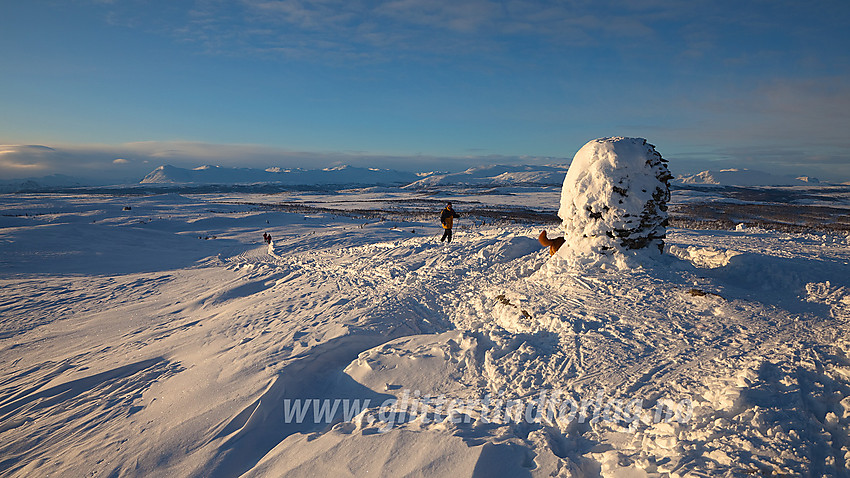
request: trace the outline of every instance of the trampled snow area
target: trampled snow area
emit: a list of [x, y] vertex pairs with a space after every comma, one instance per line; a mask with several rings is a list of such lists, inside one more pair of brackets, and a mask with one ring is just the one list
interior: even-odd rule
[[[610, 264], [572, 265], [540, 248], [536, 234], [553, 224], [503, 221], [464, 213], [483, 203], [557, 209], [557, 191], [476, 198], [451, 197], [460, 217], [452, 244], [439, 244], [439, 201], [407, 192], [375, 190], [343, 194], [264, 196], [163, 194], [150, 196], [44, 194], [0, 195], [0, 473], [5, 476], [724, 476], [847, 476], [850, 459], [850, 282], [850, 241], [844, 234], [775, 232], [746, 226], [733, 230], [668, 229], [664, 254], [619, 268]], [[275, 208], [236, 202], [308, 202], [314, 208]], [[421, 201], [407, 215], [386, 213], [404, 201]], [[370, 216], [339, 205], [342, 199], [378, 211]], [[273, 234], [273, 245], [262, 243], [263, 231]]]

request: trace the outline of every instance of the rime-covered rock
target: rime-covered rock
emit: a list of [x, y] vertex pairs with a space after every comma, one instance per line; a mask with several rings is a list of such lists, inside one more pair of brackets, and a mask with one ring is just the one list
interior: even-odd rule
[[580, 255], [639, 249], [662, 250], [668, 222], [667, 203], [670, 197], [669, 182], [672, 177], [663, 158], [644, 138], [611, 137], [590, 141], [576, 153], [563, 183], [559, 213], [567, 245], [559, 250], [561, 255]]

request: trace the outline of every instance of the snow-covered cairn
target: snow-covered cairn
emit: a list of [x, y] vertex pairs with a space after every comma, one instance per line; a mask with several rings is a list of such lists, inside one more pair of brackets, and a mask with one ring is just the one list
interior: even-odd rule
[[672, 177], [665, 161], [652, 144], [641, 138], [611, 137], [590, 141], [576, 153], [563, 183], [559, 213], [565, 233], [566, 247], [560, 249], [561, 254], [579, 255], [645, 249], [662, 251], [668, 222], [667, 203], [670, 198], [669, 181]]

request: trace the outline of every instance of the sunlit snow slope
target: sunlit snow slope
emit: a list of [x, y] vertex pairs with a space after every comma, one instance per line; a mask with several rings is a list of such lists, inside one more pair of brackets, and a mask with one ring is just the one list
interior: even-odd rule
[[[850, 455], [850, 338], [846, 332], [850, 318], [850, 240], [845, 236], [788, 234], [752, 229], [733, 231], [668, 230], [666, 254], [620, 269], [612, 265], [570, 266], [541, 249], [535, 238], [544, 225], [496, 224], [461, 215], [453, 244], [439, 244], [437, 210], [433, 221], [394, 221], [325, 212], [307, 215], [170, 194], [147, 197], [0, 195], [0, 452], [0, 474], [7, 476], [692, 476], [732, 475], [846, 476]], [[273, 245], [262, 244], [262, 232], [272, 233]]]

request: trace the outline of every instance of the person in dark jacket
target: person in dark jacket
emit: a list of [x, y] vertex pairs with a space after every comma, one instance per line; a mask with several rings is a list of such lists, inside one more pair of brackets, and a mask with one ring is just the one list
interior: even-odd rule
[[450, 243], [452, 238], [453, 219], [461, 217], [453, 210], [451, 202], [448, 202], [446, 206], [441, 213], [441, 222], [444, 229], [444, 233], [440, 241], [441, 243], [445, 240]]

